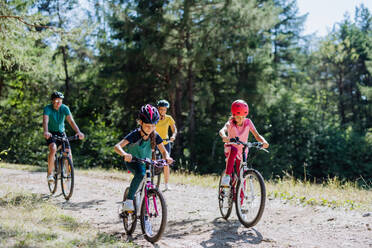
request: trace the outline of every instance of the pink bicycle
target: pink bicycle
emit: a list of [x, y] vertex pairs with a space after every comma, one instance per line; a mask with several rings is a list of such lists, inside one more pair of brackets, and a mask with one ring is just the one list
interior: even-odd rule
[[[161, 237], [165, 229], [167, 221], [167, 208], [165, 200], [162, 194], [153, 183], [152, 176], [154, 168], [162, 168], [168, 165], [165, 160], [158, 160], [154, 161], [149, 159], [140, 159], [133, 156], [132, 161], [146, 164], [146, 174], [137, 191], [133, 200], [135, 209], [134, 211], [124, 211], [120, 213], [120, 218], [122, 218], [123, 224], [127, 235], [131, 235], [134, 231], [136, 227], [137, 221], [139, 219], [141, 224], [141, 228], [144, 235], [145, 239], [152, 243], [157, 242]], [[123, 198], [123, 203], [126, 199], [129, 191], [129, 186], [125, 190]]]
[[266, 149], [262, 148], [262, 143], [258, 142], [251, 143], [249, 142], [246, 143], [242, 142], [236, 137], [235, 139], [231, 139], [231, 142], [226, 144], [236, 144], [243, 145], [243, 160], [241, 163], [238, 171], [236, 171], [235, 166], [232, 176], [232, 180], [230, 180], [230, 185], [227, 187], [221, 185], [221, 181], [225, 174], [225, 169], [222, 173], [220, 180], [218, 192], [219, 207], [222, 217], [227, 220], [232, 212], [233, 203], [235, 203], [237, 216], [240, 222], [246, 227], [251, 227], [257, 224], [261, 218], [263, 214], [265, 206], [266, 192], [264, 181], [262, 175], [257, 170], [253, 169], [251, 163], [249, 166], [247, 162], [246, 150], [250, 148], [254, 148], [268, 152]]

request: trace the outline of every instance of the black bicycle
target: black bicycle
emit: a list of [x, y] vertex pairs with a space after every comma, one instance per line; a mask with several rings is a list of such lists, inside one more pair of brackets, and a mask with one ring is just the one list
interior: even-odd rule
[[262, 148], [263, 143], [257, 142], [251, 143], [249, 142], [245, 143], [240, 141], [238, 137], [231, 139], [229, 144], [234, 144], [243, 145], [243, 160], [240, 165], [239, 171], [236, 171], [235, 165], [232, 176], [230, 181], [230, 185], [226, 187], [221, 185], [222, 178], [225, 176], [225, 171], [223, 171], [220, 179], [218, 193], [219, 207], [222, 217], [227, 220], [231, 214], [233, 203], [235, 202], [237, 216], [240, 222], [246, 227], [251, 227], [257, 224], [261, 218], [264, 212], [266, 196], [266, 191], [264, 181], [262, 175], [256, 170], [252, 168], [252, 164], [248, 165], [247, 162], [246, 150], [250, 148], [254, 148], [268, 152], [266, 149]]
[[[155, 186], [152, 182], [152, 167], [162, 168], [168, 165], [165, 160], [158, 160], [154, 161], [149, 159], [140, 159], [132, 156], [132, 161], [137, 162], [145, 163], [146, 167], [146, 175], [137, 190], [133, 201], [135, 210], [133, 211], [122, 211], [119, 215], [123, 222], [124, 228], [128, 236], [134, 232], [138, 218], [141, 223], [141, 228], [146, 240], [153, 243], [160, 239], [165, 229], [167, 221], [167, 208], [165, 200], [161, 192]], [[129, 186], [125, 190], [123, 197], [123, 203], [128, 198]]]
[[61, 142], [61, 145], [57, 149], [55, 156], [55, 166], [53, 170], [52, 174], [54, 178], [54, 182], [48, 182], [48, 186], [51, 193], [52, 194], [56, 193], [58, 180], [60, 179], [61, 183], [62, 192], [66, 200], [70, 199], [72, 195], [74, 187], [74, 167], [72, 162], [69, 156], [69, 152], [66, 151], [66, 144], [70, 141], [78, 140], [79, 139], [78, 135], [69, 137], [64, 136], [64, 137], [53, 135], [54, 139]]
[[[153, 173], [154, 181], [154, 185], [158, 188], [159, 188], [161, 180], [161, 175], [163, 171], [163, 167], [160, 168], [156, 167], [155, 166]], [[162, 155], [160, 151], [156, 148], [155, 154], [156, 156], [156, 160], [158, 160], [162, 159]], [[165, 139], [164, 141], [168, 142], [172, 149], [173, 143], [173, 141], [170, 141], [170, 139]]]

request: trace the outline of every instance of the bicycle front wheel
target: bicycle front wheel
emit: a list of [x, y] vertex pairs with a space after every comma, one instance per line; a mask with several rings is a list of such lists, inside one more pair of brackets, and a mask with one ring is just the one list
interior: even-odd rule
[[69, 157], [63, 157], [61, 160], [61, 182], [62, 192], [66, 200], [69, 200], [72, 195], [74, 187], [74, 168], [72, 162]]
[[225, 187], [221, 186], [221, 181], [222, 179], [225, 175], [225, 171], [223, 171], [220, 178], [218, 190], [218, 196], [219, 206], [220, 212], [223, 218], [227, 220], [231, 214], [232, 210], [233, 200], [233, 194], [231, 184], [230, 187]]
[[[120, 213], [120, 216], [122, 219], [124, 227], [125, 230], [127, 235], [131, 235], [134, 231], [136, 227], [137, 220], [136, 213], [135, 211], [130, 212], [126, 211], [124, 211]], [[127, 199], [129, 190], [129, 188], [128, 186], [125, 190], [123, 197], [123, 201], [124, 203]], [[136, 198], [135, 197], [134, 202], [136, 202]]]
[[49, 182], [48, 180], [48, 187], [50, 191], [50, 192], [52, 195], [56, 192], [57, 188], [57, 186], [58, 180], [57, 182], [58, 176], [58, 159], [56, 156], [55, 160], [55, 164], [54, 168], [52, 172], [53, 178], [54, 176], [54, 180], [53, 182]]
[[167, 208], [166, 203], [163, 196], [159, 190], [155, 188], [147, 190], [147, 199], [145, 198], [142, 203], [141, 210], [141, 227], [145, 237], [145, 239], [152, 243], [158, 241], [162, 235], [165, 229], [167, 220]]
[[239, 181], [238, 185], [238, 189], [236, 195], [236, 210], [238, 218], [242, 224], [246, 227], [251, 227], [257, 224], [261, 218], [265, 207], [266, 191], [264, 182], [263, 178], [259, 172], [255, 170], [250, 169], [244, 173], [242, 181]]

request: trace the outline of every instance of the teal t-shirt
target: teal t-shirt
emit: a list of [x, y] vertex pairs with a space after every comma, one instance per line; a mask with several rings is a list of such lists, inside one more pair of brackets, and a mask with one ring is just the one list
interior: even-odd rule
[[54, 109], [52, 104], [50, 104], [45, 107], [44, 108], [43, 115], [48, 115], [49, 117], [48, 128], [49, 132], [59, 132], [63, 133], [65, 131], [65, 127], [64, 123], [66, 115], [71, 115], [71, 113], [69, 107], [63, 104], [62, 104], [58, 110], [58, 111]]
[[[135, 129], [137, 130], [134, 130], [125, 137], [124, 139], [125, 139], [130, 142], [129, 143], [126, 147], [127, 152], [134, 156], [138, 158], [144, 159], [147, 158], [151, 159], [152, 152], [150, 139], [146, 140], [143, 140], [140, 133], [139, 129]], [[163, 141], [159, 135], [159, 134], [155, 132], [156, 136], [155, 135], [156, 145], [157, 145], [163, 142]]]

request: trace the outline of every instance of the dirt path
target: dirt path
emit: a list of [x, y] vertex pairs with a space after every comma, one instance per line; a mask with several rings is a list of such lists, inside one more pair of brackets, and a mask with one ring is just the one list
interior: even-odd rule
[[[212, 189], [186, 185], [179, 185], [173, 184], [172, 190], [164, 193], [168, 207], [168, 225], [162, 238], [157, 244], [153, 245], [147, 242], [142, 235], [138, 225], [131, 241], [143, 247], [261, 247], [372, 247], [372, 214], [364, 217], [362, 213], [355, 211], [332, 210], [324, 207], [305, 207], [295, 206], [276, 200], [268, 200], [263, 217], [259, 223], [253, 228], [244, 228], [237, 219], [234, 210], [229, 221], [222, 220], [219, 214], [216, 189]], [[120, 236], [125, 240], [127, 237], [117, 214], [118, 204], [122, 196], [123, 189], [130, 183], [111, 179], [99, 179], [92, 177], [77, 175], [74, 194], [69, 202], [65, 202], [60, 193], [60, 184], [56, 195], [53, 199], [55, 203], [63, 208], [71, 215], [83, 221], [87, 221], [102, 231]], [[0, 168], [1, 184], [7, 184], [23, 188], [35, 193], [49, 194], [46, 183], [45, 172], [31, 172]]]

